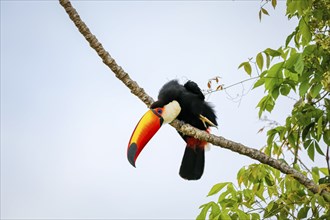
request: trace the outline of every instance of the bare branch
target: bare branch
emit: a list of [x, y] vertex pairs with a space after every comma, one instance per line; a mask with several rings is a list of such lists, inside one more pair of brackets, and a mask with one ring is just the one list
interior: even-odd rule
[[[216, 146], [219, 146], [249, 157], [259, 161], [281, 171], [282, 173], [291, 175], [298, 181], [314, 193], [318, 193], [327, 194], [326, 198], [330, 198], [329, 192], [325, 190], [321, 191], [320, 187], [311, 180], [285, 163], [270, 157], [258, 150], [251, 148], [239, 143], [202, 131], [195, 128], [190, 125], [177, 120], [175, 120], [170, 124], [176, 129], [186, 135], [193, 136], [198, 139], [206, 141]], [[69, 0], [59, 0], [61, 5], [63, 6], [69, 16], [81, 33], [89, 43], [92, 48], [96, 51], [103, 61], [125, 85], [129, 88], [131, 92], [139, 98], [149, 107], [153, 101], [153, 100], [136, 82], [132, 80], [126, 72], [119, 66], [93, 34], [90, 31], [86, 25], [81, 19], [76, 10], [74, 9]]]
[[139, 86], [137, 82], [133, 81], [125, 71], [116, 62], [104, 48], [97, 38], [91, 32], [85, 23], [81, 19], [77, 11], [73, 7], [69, 0], [60, 0], [60, 4], [63, 6], [70, 18], [74, 23], [80, 32], [85, 38], [89, 42], [90, 46], [94, 49], [102, 60], [114, 73], [116, 77], [120, 80], [129, 88], [131, 92], [144, 102], [149, 107], [154, 101], [149, 95], [145, 93], [144, 89]]

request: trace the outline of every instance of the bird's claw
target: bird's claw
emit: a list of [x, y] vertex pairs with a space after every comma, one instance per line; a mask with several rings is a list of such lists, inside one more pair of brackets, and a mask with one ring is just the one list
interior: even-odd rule
[[216, 127], [217, 129], [217, 126], [207, 118], [204, 116], [200, 114], [199, 117], [199, 118], [203, 123], [206, 129], [208, 126], [207, 127], [206, 123], [210, 125], [212, 127]]

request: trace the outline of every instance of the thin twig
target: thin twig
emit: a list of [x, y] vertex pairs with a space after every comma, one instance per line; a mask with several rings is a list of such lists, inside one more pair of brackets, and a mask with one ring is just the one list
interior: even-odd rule
[[330, 92], [326, 92], [324, 95], [314, 102], [312, 102], [312, 104], [316, 104], [317, 103], [327, 96]]
[[260, 78], [260, 76], [256, 76], [256, 77], [249, 78], [241, 81], [228, 86], [223, 88], [224, 90], [230, 88], [239, 84], [241, 84], [248, 81], [253, 80]]

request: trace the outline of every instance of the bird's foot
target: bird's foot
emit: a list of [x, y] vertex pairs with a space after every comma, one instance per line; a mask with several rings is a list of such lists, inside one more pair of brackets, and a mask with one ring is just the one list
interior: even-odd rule
[[206, 129], [208, 126], [207, 127], [206, 122], [209, 126], [213, 127], [216, 127], [217, 129], [217, 126], [207, 118], [204, 116], [200, 114], [199, 118], [203, 123]]

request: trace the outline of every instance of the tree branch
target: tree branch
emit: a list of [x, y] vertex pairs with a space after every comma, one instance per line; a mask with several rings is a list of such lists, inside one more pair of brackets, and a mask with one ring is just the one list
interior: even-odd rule
[[[222, 137], [213, 135], [195, 128], [190, 125], [177, 120], [175, 120], [170, 124], [176, 129], [186, 135], [193, 136], [201, 140], [206, 141], [216, 146], [222, 147], [243, 155], [247, 156], [281, 171], [282, 173], [291, 175], [298, 181], [311, 191], [314, 193], [319, 193], [326, 194], [328, 198], [330, 194], [327, 190], [321, 191], [320, 187], [311, 180], [285, 163], [270, 157], [258, 150], [230, 140], [228, 140]], [[69, 0], [59, 0], [61, 5], [62, 5], [67, 13], [78, 29], [88, 42], [92, 48], [96, 51], [106, 65], [113, 71], [117, 78], [121, 80], [130, 90], [135, 95], [149, 107], [153, 102], [153, 99], [134, 81], [130, 78], [128, 74], [119, 66], [93, 34], [82, 20], [76, 10], [74, 9]]]
[[134, 94], [148, 106], [150, 106], [154, 101], [149, 95], [145, 93], [144, 89], [139, 86], [137, 82], [133, 81], [125, 71], [116, 62], [104, 48], [97, 38], [91, 32], [85, 23], [81, 19], [79, 15], [72, 5], [69, 0], [60, 0], [60, 4], [63, 6], [70, 18], [74, 23], [80, 32], [85, 38], [89, 43], [91, 47], [95, 50], [104, 63], [106, 65], [112, 70], [116, 77], [124, 83], [130, 90]]

